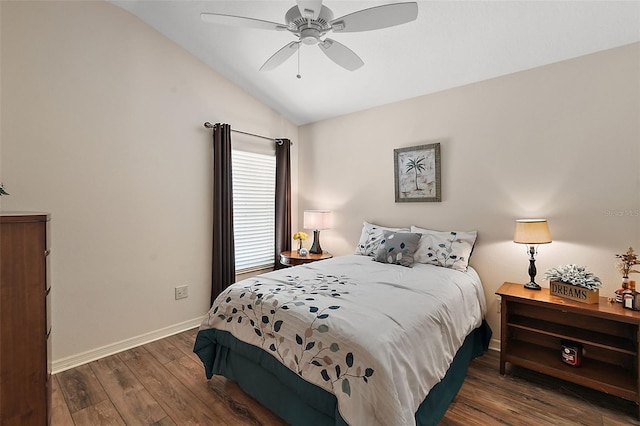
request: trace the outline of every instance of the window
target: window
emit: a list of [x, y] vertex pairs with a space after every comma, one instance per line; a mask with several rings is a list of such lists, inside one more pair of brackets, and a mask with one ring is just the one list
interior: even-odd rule
[[275, 222], [275, 170], [276, 166], [275, 155], [234, 149], [232, 153], [234, 227], [236, 272], [240, 273], [274, 266]]

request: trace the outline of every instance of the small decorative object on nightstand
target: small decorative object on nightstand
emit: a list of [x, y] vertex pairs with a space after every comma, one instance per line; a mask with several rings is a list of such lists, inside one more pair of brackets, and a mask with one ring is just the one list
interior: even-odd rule
[[622, 299], [623, 307], [626, 309], [636, 310], [640, 310], [640, 305], [638, 299], [638, 293], [636, 290], [636, 284], [635, 280], [630, 280], [628, 284], [628, 288], [623, 291], [622, 295]]
[[[630, 246], [626, 253], [622, 254], [616, 254], [615, 256], [618, 260], [616, 263], [616, 267], [622, 275], [622, 290], [628, 289], [629, 275], [631, 273], [640, 273], [640, 271], [633, 269], [633, 266], [640, 265], [640, 261], [639, 261], [638, 256]], [[623, 292], [621, 290], [620, 292], [616, 292], [616, 294]]]
[[326, 252], [318, 254], [308, 253], [310, 254], [302, 255], [296, 251], [285, 251], [280, 254], [280, 263], [287, 266], [293, 266], [310, 263], [321, 260], [332, 258], [334, 256], [330, 253]]
[[299, 231], [294, 234], [293, 239], [298, 241], [299, 243], [298, 249], [298, 253], [303, 256], [307, 255], [307, 251], [303, 246], [303, 241], [307, 239], [309, 237], [308, 236], [305, 232]]
[[537, 271], [535, 265], [535, 256], [537, 253], [537, 245], [542, 244], [551, 243], [550, 233], [546, 219], [521, 219], [516, 221], [516, 226], [513, 240], [515, 243], [526, 244], [527, 250], [530, 256], [529, 261], [529, 268], [528, 272], [531, 280], [523, 287], [533, 290], [539, 290], [542, 288], [535, 282], [535, 278]]
[[556, 296], [567, 298], [576, 301], [584, 303], [599, 303], [599, 287], [601, 287], [601, 283], [600, 279], [584, 267], [573, 264], [570, 264], [549, 269], [545, 274], [546, 279], [550, 281], [550, 294]]

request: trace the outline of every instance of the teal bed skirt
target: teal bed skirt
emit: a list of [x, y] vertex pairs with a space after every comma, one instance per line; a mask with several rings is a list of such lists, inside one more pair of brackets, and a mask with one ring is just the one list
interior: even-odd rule
[[[211, 378], [214, 374], [223, 376], [238, 383], [240, 387], [291, 425], [336, 426], [347, 426], [337, 408], [337, 401], [334, 395], [315, 385], [305, 381], [278, 361], [271, 354], [237, 339], [227, 332], [213, 329], [199, 331], [194, 347], [194, 351], [204, 363], [206, 377]], [[484, 320], [482, 325], [469, 334], [460, 348], [443, 380], [434, 387], [420, 406], [415, 416], [417, 425], [421, 426], [436, 425], [446, 413], [449, 405], [461, 387], [472, 359], [483, 354], [487, 350], [492, 331]]]

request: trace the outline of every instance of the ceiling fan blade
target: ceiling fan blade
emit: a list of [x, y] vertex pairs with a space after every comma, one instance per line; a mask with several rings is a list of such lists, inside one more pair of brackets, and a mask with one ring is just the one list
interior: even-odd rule
[[385, 28], [402, 24], [415, 20], [417, 18], [418, 10], [417, 2], [406, 2], [383, 5], [358, 11], [335, 19], [330, 23], [334, 32], [354, 32], [367, 31]]
[[258, 29], [269, 30], [288, 30], [286, 25], [268, 21], [245, 17], [212, 13], [201, 13], [201, 20], [205, 22], [223, 25]]
[[298, 50], [300, 42], [296, 41], [297, 42], [292, 42], [286, 45], [274, 54], [264, 63], [260, 69], [260, 71], [269, 71], [274, 69], [280, 65], [290, 57]]
[[322, 6], [322, 0], [297, 0], [297, 5], [299, 10], [302, 17], [310, 19], [317, 19], [321, 10]]
[[348, 70], [353, 71], [364, 65], [364, 63], [360, 57], [350, 49], [337, 41], [327, 38], [322, 42], [317, 44], [325, 54], [328, 57], [337, 64]]

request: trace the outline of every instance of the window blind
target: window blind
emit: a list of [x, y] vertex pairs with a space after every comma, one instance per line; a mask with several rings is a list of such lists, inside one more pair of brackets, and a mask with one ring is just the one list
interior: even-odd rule
[[236, 271], [239, 273], [244, 271], [266, 267], [272, 267], [274, 263], [275, 227], [275, 170], [276, 166], [275, 155], [264, 154], [239, 150], [232, 150], [233, 193], [235, 254]]

